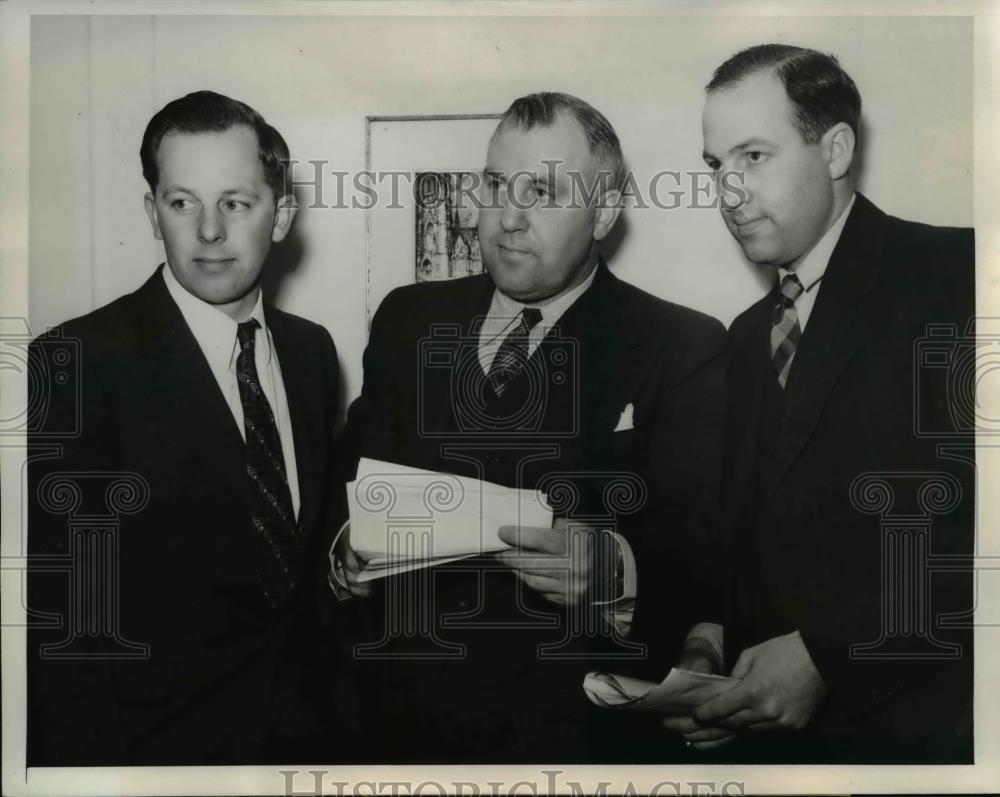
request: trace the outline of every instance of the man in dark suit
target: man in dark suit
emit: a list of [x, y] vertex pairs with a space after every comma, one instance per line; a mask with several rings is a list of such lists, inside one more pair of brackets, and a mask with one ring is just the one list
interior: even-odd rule
[[[511, 550], [384, 580], [370, 604], [373, 623], [371, 641], [357, 655], [380, 659], [365, 695], [374, 720], [373, 757], [385, 761], [622, 761], [633, 750], [602, 727], [608, 716], [588, 703], [581, 684], [588, 669], [638, 669], [659, 680], [691, 621], [687, 599], [716, 502], [720, 464], [725, 337], [720, 323], [706, 316], [656, 298], [614, 277], [598, 250], [618, 218], [625, 171], [619, 141], [607, 119], [587, 103], [565, 94], [541, 93], [517, 99], [503, 116], [488, 146], [478, 226], [486, 274], [448, 282], [418, 284], [394, 290], [382, 303], [372, 323], [362, 393], [350, 409], [338, 456], [342, 482], [352, 479], [360, 456], [547, 492], [557, 518], [552, 528], [503, 527], [498, 532]], [[356, 582], [360, 565], [344, 534], [338, 551], [350, 589], [363, 596], [371, 586]]]
[[[322, 327], [262, 303], [260, 278], [270, 246], [286, 237], [296, 211], [284, 179], [289, 150], [280, 134], [249, 105], [204, 90], [170, 102], [151, 119], [140, 150], [149, 190], [144, 202], [155, 236], [164, 242], [167, 261], [136, 291], [51, 331], [33, 344], [32, 359], [43, 379], [45, 409], [31, 433], [29, 543], [35, 569], [30, 577], [29, 610], [40, 614], [29, 636], [28, 765], [251, 764], [339, 754], [340, 749], [320, 747], [319, 725], [305, 699], [310, 663], [316, 660], [318, 588], [326, 579], [312, 546], [324, 521], [338, 394], [338, 366], [333, 341]], [[52, 347], [68, 340], [76, 346], [79, 382], [61, 381], [45, 368]], [[323, 674], [328, 684], [340, 677], [332, 669]]]
[[[724, 483], [728, 532], [732, 534], [723, 664], [721, 626], [692, 635], [686, 665], [710, 671], [730, 670], [742, 683], [695, 710], [692, 717], [665, 722], [698, 745], [737, 732], [744, 738], [723, 754], [755, 760], [836, 761], [972, 761], [971, 555], [973, 548], [974, 442], [969, 425], [957, 424], [955, 398], [942, 378], [960, 357], [973, 307], [974, 248], [972, 230], [932, 227], [891, 218], [854, 190], [852, 171], [861, 105], [854, 83], [832, 56], [786, 45], [764, 45], [741, 52], [719, 67], [709, 85], [703, 118], [705, 161], [726, 178], [721, 215], [749, 261], [777, 270], [774, 289], [731, 325]], [[950, 351], [951, 360], [921, 359], [926, 345]]]

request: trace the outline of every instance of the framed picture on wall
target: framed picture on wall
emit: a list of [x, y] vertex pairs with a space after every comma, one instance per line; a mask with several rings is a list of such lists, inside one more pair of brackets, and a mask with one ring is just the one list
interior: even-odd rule
[[483, 272], [477, 230], [478, 206], [476, 202], [489, 140], [501, 114], [475, 115], [389, 116], [366, 116], [366, 175], [372, 188], [365, 202], [367, 209], [367, 270], [366, 309], [368, 326], [382, 299], [394, 288], [415, 282], [452, 279]]

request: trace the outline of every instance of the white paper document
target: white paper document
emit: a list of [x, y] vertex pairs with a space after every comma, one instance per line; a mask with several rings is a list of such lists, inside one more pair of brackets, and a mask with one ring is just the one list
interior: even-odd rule
[[733, 687], [740, 680], [730, 677], [698, 673], [672, 668], [665, 679], [659, 684], [626, 676], [597, 672], [587, 673], [582, 686], [591, 702], [606, 708], [654, 711], [667, 715], [686, 715], [695, 707]]
[[362, 457], [359, 463], [356, 479], [347, 484], [351, 545], [367, 563], [359, 579], [363, 581], [509, 548], [498, 536], [499, 527], [506, 525], [552, 527], [552, 512], [545, 495], [532, 490], [518, 490], [470, 478], [419, 469]]

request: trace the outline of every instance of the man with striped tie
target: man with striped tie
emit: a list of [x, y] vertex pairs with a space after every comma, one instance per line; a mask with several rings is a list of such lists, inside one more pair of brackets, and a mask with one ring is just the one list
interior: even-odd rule
[[[482, 528], [483, 539], [509, 542], [507, 551], [383, 580], [366, 604], [373, 608], [372, 641], [360, 653], [377, 661], [368, 695], [377, 757], [384, 761], [484, 762], [629, 760], [638, 753], [633, 744], [602, 727], [609, 714], [589, 705], [581, 685], [588, 668], [645, 666], [645, 676], [659, 678], [692, 620], [684, 612], [716, 504], [721, 440], [725, 337], [719, 321], [647, 294], [613, 276], [599, 250], [616, 223], [625, 170], [620, 143], [609, 121], [589, 104], [569, 95], [546, 92], [519, 98], [507, 109], [489, 143], [482, 180], [478, 229], [487, 274], [399, 288], [383, 301], [372, 323], [361, 396], [351, 407], [338, 456], [343, 482], [353, 478], [359, 456], [473, 477], [507, 486], [546, 491], [557, 518], [552, 528]], [[360, 596], [368, 590], [356, 581], [358, 564], [343, 535], [340, 550], [348, 586]]]
[[[704, 161], [719, 174], [722, 219], [750, 262], [774, 269], [774, 290], [732, 322], [724, 482], [731, 565], [720, 586], [729, 602], [689, 635], [684, 666], [741, 677], [741, 684], [696, 709], [691, 717], [664, 721], [697, 746], [740, 734], [724, 754], [754, 760], [837, 761], [972, 761], [972, 642], [968, 616], [948, 626], [940, 622], [946, 613], [961, 619], [973, 606], [968, 556], [972, 555], [974, 470], [971, 428], [956, 426], [942, 381], [930, 381], [916, 357], [932, 323], [950, 329], [955, 346], [961, 347], [973, 309], [973, 231], [915, 224], [888, 216], [854, 190], [861, 101], [857, 87], [833, 56], [789, 45], [762, 45], [739, 52], [716, 70], [708, 88], [703, 117]], [[894, 505], [873, 511], [862, 487], [875, 477], [895, 493]], [[932, 579], [919, 550], [928, 541], [933, 552], [959, 564]], [[955, 506], [928, 508], [924, 484], [949, 485]], [[911, 559], [892, 554], [900, 534], [917, 543]], [[898, 529], [898, 517], [920, 527], [924, 515], [935, 520], [928, 532]], [[934, 438], [947, 440], [955, 448], [945, 456]], [[905, 583], [921, 585], [909, 594], [897, 591]]]
[[[338, 361], [331, 337], [322, 327], [263, 303], [260, 280], [271, 245], [287, 236], [297, 209], [286, 187], [287, 145], [278, 131], [246, 104], [205, 90], [168, 102], [147, 125], [140, 152], [149, 191], [144, 202], [155, 237], [165, 245], [166, 261], [136, 291], [56, 329], [32, 347], [40, 366], [47, 340], [77, 340], [81, 390], [50, 377], [42, 385], [49, 412], [31, 436], [29, 547], [38, 564], [74, 557], [72, 573], [36, 571], [29, 578], [29, 607], [62, 621], [29, 631], [28, 765], [192, 765], [255, 764], [343, 755], [344, 742], [324, 746], [314, 708], [342, 674], [326, 666], [323, 690], [309, 689], [309, 668], [319, 657], [318, 585], [325, 585], [322, 555], [309, 554], [326, 516], [327, 485], [338, 399]], [[110, 482], [122, 479], [138, 498], [119, 517], [109, 516]], [[90, 550], [94, 532], [76, 526], [84, 515], [112, 536], [104, 552]], [[70, 508], [53, 500], [55, 484], [80, 494], [79, 504]], [[80, 432], [54, 438], [50, 431], [75, 428]]]

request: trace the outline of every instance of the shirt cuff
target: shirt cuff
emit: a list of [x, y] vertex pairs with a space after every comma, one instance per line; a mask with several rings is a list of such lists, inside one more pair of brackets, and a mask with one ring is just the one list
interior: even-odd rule
[[335, 551], [340, 538], [349, 526], [350, 520], [348, 519], [343, 524], [335, 536], [328, 553], [329, 563], [329, 569], [327, 578], [328, 584], [338, 601], [348, 600], [353, 597], [347, 587], [343, 564]]
[[714, 657], [718, 671], [722, 672], [724, 665], [724, 629], [722, 625], [715, 623], [699, 623], [694, 626], [688, 634], [684, 644], [684, 649], [699, 648], [711, 653]]
[[611, 623], [619, 635], [624, 637], [630, 632], [634, 615], [635, 600], [637, 593], [637, 570], [634, 554], [627, 540], [619, 533], [613, 534], [616, 551], [616, 581], [621, 580], [616, 598], [608, 601], [595, 602], [595, 605], [604, 607], [602, 611], [607, 621]]

